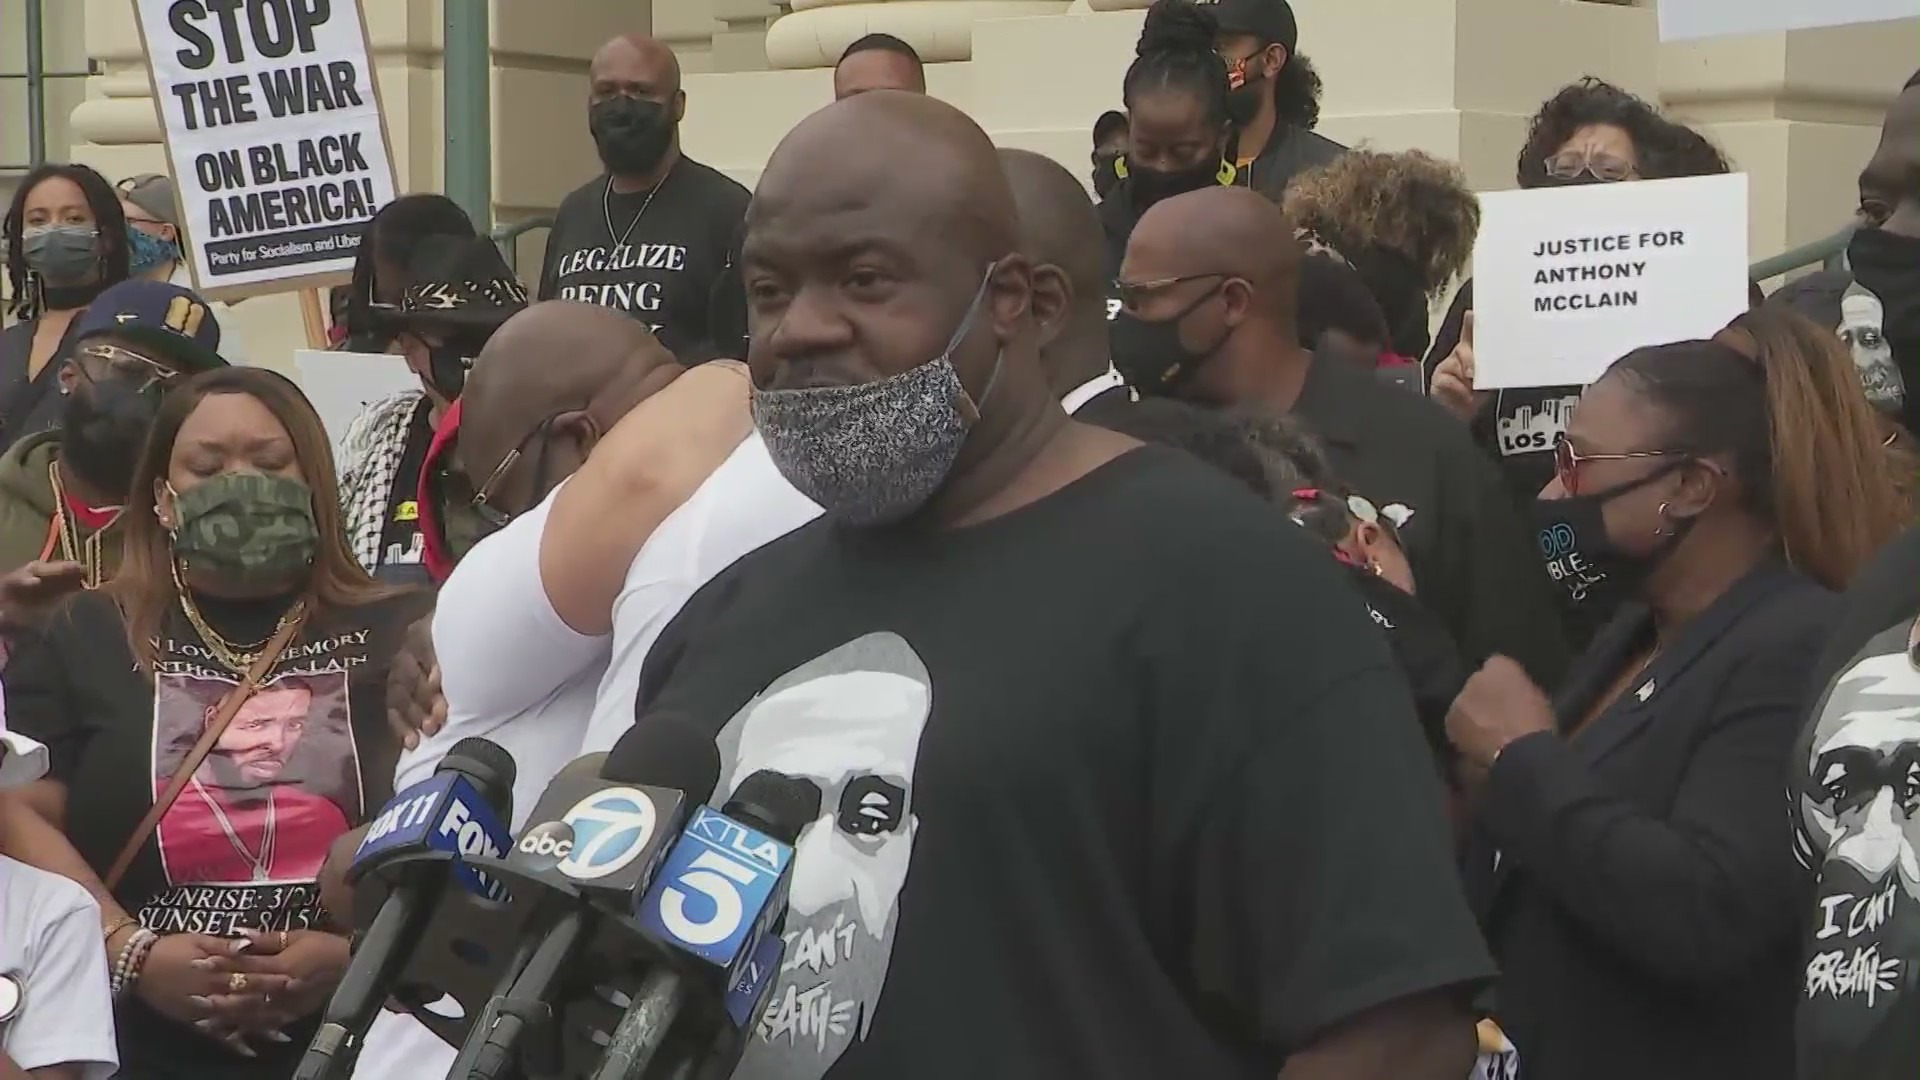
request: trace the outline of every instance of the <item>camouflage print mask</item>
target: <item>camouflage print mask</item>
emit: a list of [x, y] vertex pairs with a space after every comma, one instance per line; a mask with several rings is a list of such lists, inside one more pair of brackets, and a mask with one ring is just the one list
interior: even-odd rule
[[174, 553], [185, 567], [240, 584], [278, 581], [301, 575], [313, 564], [317, 546], [317, 528], [313, 514], [311, 489], [303, 481], [282, 476], [245, 472], [228, 472], [211, 477], [174, 496]]

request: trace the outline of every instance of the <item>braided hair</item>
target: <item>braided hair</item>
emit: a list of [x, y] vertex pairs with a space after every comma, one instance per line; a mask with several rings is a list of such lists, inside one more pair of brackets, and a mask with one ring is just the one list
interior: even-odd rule
[[79, 187], [89, 207], [99, 239], [102, 286], [115, 284], [129, 277], [129, 244], [124, 210], [112, 185], [97, 171], [82, 164], [49, 164], [34, 169], [21, 180], [0, 229], [6, 241], [5, 265], [11, 297], [9, 312], [23, 321], [39, 314], [31, 275], [25, 262], [23, 238], [26, 204], [32, 192], [48, 179], [63, 178]]
[[1211, 10], [1190, 0], [1155, 0], [1148, 10], [1133, 61], [1123, 78], [1123, 102], [1132, 110], [1139, 94], [1174, 88], [1191, 94], [1202, 103], [1205, 120], [1223, 130], [1229, 125], [1228, 107], [1229, 83], [1226, 62], [1214, 51], [1219, 23]]

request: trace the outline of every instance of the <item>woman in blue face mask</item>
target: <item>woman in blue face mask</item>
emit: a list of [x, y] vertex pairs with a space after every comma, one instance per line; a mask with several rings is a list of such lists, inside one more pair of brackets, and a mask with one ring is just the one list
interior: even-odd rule
[[124, 179], [117, 186], [122, 208], [127, 220], [130, 258], [130, 273], [134, 276], [191, 287], [191, 282], [181, 258], [178, 215], [174, 186], [170, 178], [161, 174], [145, 174]]
[[0, 452], [22, 437], [55, 427], [62, 412], [55, 359], [66, 354], [76, 317], [101, 291], [129, 277], [127, 223], [113, 189], [99, 173], [83, 165], [49, 164], [32, 171], [22, 180], [0, 228], [6, 242], [6, 270], [12, 298], [10, 313], [20, 321], [0, 333]]

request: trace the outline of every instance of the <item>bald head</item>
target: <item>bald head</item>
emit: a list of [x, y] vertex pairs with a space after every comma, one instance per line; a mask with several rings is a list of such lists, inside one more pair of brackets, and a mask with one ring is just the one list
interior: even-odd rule
[[781, 220], [816, 213], [838, 215], [863, 210], [863, 216], [946, 243], [958, 243], [982, 265], [1017, 250], [1017, 212], [990, 139], [971, 119], [954, 107], [926, 95], [895, 90], [876, 90], [841, 100], [808, 116], [778, 144], [761, 178], [747, 216], [748, 237]]
[[681, 72], [676, 56], [670, 48], [653, 37], [638, 33], [619, 35], [604, 43], [594, 54], [590, 62], [589, 74], [595, 99], [621, 93], [644, 97], [671, 98], [681, 90]]
[[[1019, 149], [1000, 149], [998, 155], [1019, 215], [1021, 249], [1036, 265], [1056, 267], [1069, 291], [1060, 329], [1043, 337], [1042, 364], [1057, 393], [1063, 395], [1108, 369], [1106, 300], [1109, 289], [1105, 236], [1096, 211], [1082, 184], [1060, 164], [1042, 155]], [[1037, 289], [1044, 292], [1045, 282], [1037, 282]]]
[[[463, 391], [456, 459], [475, 486], [484, 483], [515, 448], [525, 456], [535, 455], [544, 424], [557, 428], [576, 426], [597, 438], [643, 397], [667, 382], [680, 370], [672, 355], [640, 324], [607, 308], [563, 301], [536, 303], [500, 326], [476, 359]], [[571, 461], [537, 483], [531, 476], [519, 477], [514, 489], [550, 486], [571, 473], [579, 461]], [[525, 491], [535, 499], [545, 491]]]
[[1140, 219], [1129, 240], [1121, 274], [1122, 281], [1142, 282], [1197, 275], [1219, 275], [1243, 278], [1261, 295], [1277, 301], [1284, 297], [1290, 313], [1301, 255], [1300, 246], [1280, 208], [1266, 197], [1246, 188], [1216, 186], [1168, 198], [1150, 208]]
[[979, 415], [967, 416], [968, 462], [991, 457], [1011, 431], [1045, 430], [1046, 410], [1060, 413], [1039, 369], [1032, 266], [1019, 249], [1018, 221], [1012, 195], [990, 140], [975, 123], [950, 105], [924, 95], [880, 89], [834, 103], [804, 119], [774, 150], [748, 209], [741, 261], [753, 328], [747, 357], [756, 385], [771, 390], [871, 384], [948, 359]]

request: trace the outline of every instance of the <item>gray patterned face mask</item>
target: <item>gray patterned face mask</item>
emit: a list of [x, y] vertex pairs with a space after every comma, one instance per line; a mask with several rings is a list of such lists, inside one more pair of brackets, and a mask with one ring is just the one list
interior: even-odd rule
[[[953, 353], [973, 328], [991, 281], [991, 266], [965, 316], [941, 353], [931, 361], [894, 376], [863, 384], [780, 390], [751, 390], [752, 419], [779, 471], [795, 488], [836, 518], [854, 526], [877, 526], [899, 521], [924, 505], [945, 481], [979, 412], [950, 361]], [[982, 402], [990, 395], [1002, 359], [997, 356]]]

